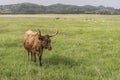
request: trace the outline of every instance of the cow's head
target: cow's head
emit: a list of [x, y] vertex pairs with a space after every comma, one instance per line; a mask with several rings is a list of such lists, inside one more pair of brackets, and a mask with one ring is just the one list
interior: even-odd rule
[[39, 40], [43, 41], [42, 42], [43, 49], [44, 48], [50, 50], [52, 50], [51, 43], [51, 39], [50, 38], [56, 35], [57, 35], [58, 31], [55, 31], [57, 32], [51, 35], [47, 35], [49, 34], [43, 36], [43, 34], [42, 36], [40, 31], [39, 29], [39, 33], [40, 35]]

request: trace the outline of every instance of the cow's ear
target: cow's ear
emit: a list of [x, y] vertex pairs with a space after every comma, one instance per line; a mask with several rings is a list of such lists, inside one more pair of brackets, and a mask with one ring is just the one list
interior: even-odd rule
[[41, 36], [40, 35], [39, 40], [44, 40], [44, 38], [45, 37]]

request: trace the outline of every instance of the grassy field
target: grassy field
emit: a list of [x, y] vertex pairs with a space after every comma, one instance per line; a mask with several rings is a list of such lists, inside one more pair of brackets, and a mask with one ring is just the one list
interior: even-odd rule
[[[4, 17], [0, 17], [0, 80], [120, 80], [120, 16], [118, 15], [71, 15], [61, 15], [57, 15], [50, 17], [47, 14], [47, 17], [36, 17], [32, 16], [24, 17], [18, 16], [20, 17], [15, 17], [7, 16], [6, 18], [4, 14]], [[43, 66], [41, 68], [39, 65], [39, 61], [37, 58], [37, 62], [35, 65], [33, 62], [29, 62], [27, 57], [27, 53], [24, 48], [23, 45], [23, 39], [25, 31], [29, 29], [31, 29], [35, 31], [39, 28], [41, 30], [42, 34], [51, 34], [55, 32], [57, 28], [58, 29], [59, 33], [58, 35], [52, 38], [52, 46], [53, 50], [51, 51], [44, 50], [44, 53], [42, 57]]]

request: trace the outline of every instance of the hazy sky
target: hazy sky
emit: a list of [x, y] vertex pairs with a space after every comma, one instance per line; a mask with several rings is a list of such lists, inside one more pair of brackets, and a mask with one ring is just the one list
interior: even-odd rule
[[36, 3], [42, 5], [49, 5], [59, 3], [69, 4], [82, 6], [85, 5], [92, 5], [97, 6], [101, 5], [106, 6], [117, 8], [120, 8], [120, 0], [0, 0], [0, 5], [11, 4], [21, 3], [26, 2]]

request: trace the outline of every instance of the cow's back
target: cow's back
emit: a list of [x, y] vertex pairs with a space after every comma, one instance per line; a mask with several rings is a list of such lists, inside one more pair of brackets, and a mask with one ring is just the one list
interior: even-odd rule
[[26, 32], [24, 36], [24, 40], [28, 39], [27, 38], [32, 36], [33, 34], [34, 36], [34, 32], [30, 30], [26, 31]]

